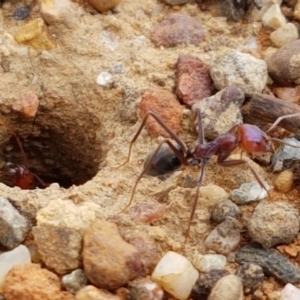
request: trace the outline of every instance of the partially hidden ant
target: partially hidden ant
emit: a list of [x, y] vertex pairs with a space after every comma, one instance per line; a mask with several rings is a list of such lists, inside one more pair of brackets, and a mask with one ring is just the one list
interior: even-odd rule
[[[288, 145], [292, 147], [299, 148], [299, 146], [293, 145], [276, 138], [271, 138], [266, 134], [273, 130], [283, 119], [299, 116], [299, 113], [280, 117], [273, 123], [269, 129], [265, 132], [255, 125], [247, 124], [236, 124], [226, 133], [222, 134], [218, 137], [210, 142], [206, 143], [204, 137], [204, 131], [201, 112], [198, 108], [196, 114], [198, 137], [196, 144], [193, 150], [189, 149], [181, 139], [164, 123], [160, 117], [153, 112], [149, 111], [145, 116], [138, 130], [130, 143], [127, 160], [121, 166], [125, 165], [129, 161], [133, 144], [137, 139], [145, 125], [146, 121], [149, 116], [153, 117], [170, 136], [173, 140], [167, 139], [163, 140], [156, 149], [149, 154], [145, 161], [143, 170], [138, 177], [133, 187], [129, 202], [122, 212], [131, 206], [138, 183], [144, 175], [156, 176], [170, 173], [178, 169], [182, 165], [193, 166], [200, 165], [200, 171], [196, 183], [197, 189], [189, 220], [187, 231], [186, 231], [184, 244], [186, 244], [188, 238], [191, 225], [195, 212], [199, 195], [199, 191], [203, 180], [205, 166], [213, 155], [217, 156], [217, 163], [224, 167], [229, 167], [247, 164], [258, 183], [268, 194], [268, 190], [260, 177], [248, 162], [242, 158], [242, 152], [251, 153], [267, 152], [272, 150], [273, 141]], [[226, 160], [237, 147], [241, 147], [241, 159]]]
[[24, 161], [24, 165], [21, 165], [10, 162], [6, 162], [2, 168], [1, 172], [6, 174], [10, 177], [13, 186], [17, 186], [23, 189], [35, 189], [38, 185], [43, 188], [47, 187], [49, 184], [44, 183], [42, 179], [38, 176], [30, 171], [25, 165], [28, 165], [27, 158], [20, 140], [14, 129], [4, 119], [0, 118], [0, 124], [4, 126], [8, 130], [10, 131], [15, 138], [22, 154]]

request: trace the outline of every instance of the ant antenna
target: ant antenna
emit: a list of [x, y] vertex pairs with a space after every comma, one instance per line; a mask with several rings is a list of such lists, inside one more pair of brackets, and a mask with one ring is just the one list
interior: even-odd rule
[[1, 124], [8, 129], [15, 138], [20, 149], [24, 159], [25, 165], [28, 165], [28, 163], [26, 155], [21, 142], [17, 134], [13, 128], [9, 125], [7, 121], [6, 121], [2, 118], [0, 118], [0, 124]]

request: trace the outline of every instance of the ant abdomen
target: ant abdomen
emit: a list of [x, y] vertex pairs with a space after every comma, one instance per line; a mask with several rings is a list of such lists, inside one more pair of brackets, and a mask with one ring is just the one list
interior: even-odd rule
[[[148, 155], [144, 163], [144, 168], [146, 168], [145, 173], [146, 174], [150, 176], [158, 176], [163, 175], [174, 172], [175, 171], [182, 165], [180, 161], [173, 151], [167, 143], [163, 143], [160, 148], [156, 154], [155, 153], [156, 150], [157, 149], [152, 150]], [[180, 151], [182, 151], [181, 147], [177, 144], [173, 143], [176, 148]], [[148, 164], [150, 160], [150, 166], [147, 167], [147, 164]], [[155, 154], [155, 158], [153, 156]]]

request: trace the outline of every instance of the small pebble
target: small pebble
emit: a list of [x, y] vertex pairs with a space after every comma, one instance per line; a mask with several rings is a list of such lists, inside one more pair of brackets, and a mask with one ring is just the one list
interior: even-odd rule
[[1, 286], [6, 275], [14, 265], [26, 264], [31, 263], [30, 253], [28, 249], [24, 245], [20, 245], [14, 249], [10, 251], [4, 252], [0, 255], [0, 286]]
[[213, 270], [223, 270], [225, 267], [227, 261], [225, 256], [224, 255], [216, 254], [206, 254], [204, 255], [199, 255], [197, 258], [197, 262], [196, 260], [195, 265], [200, 272], [209, 272]]
[[251, 97], [254, 92], [262, 92], [267, 82], [268, 77], [267, 66], [264, 60], [258, 59], [249, 54], [240, 52], [232, 49], [223, 49], [218, 51], [217, 51], [215, 56], [212, 60], [210, 69], [210, 73], [214, 83], [215, 87], [219, 90], [229, 86], [235, 86], [243, 90], [246, 96], [247, 97]]
[[157, 265], [151, 276], [153, 280], [163, 287], [163, 289], [178, 299], [183, 300], [188, 299], [193, 287], [199, 276], [199, 273], [185, 257], [177, 253], [172, 251], [168, 251], [162, 258]]
[[209, 210], [217, 203], [218, 203], [224, 199], [228, 198], [228, 194], [222, 187], [212, 184], [211, 184], [204, 186], [200, 187], [201, 201], [201, 206], [202, 206], [209, 209]]
[[141, 260], [145, 269], [146, 274], [151, 274], [159, 261], [162, 255], [161, 251], [157, 246], [153, 238], [149, 236], [146, 232], [141, 231], [137, 229], [128, 229], [122, 232], [122, 238], [128, 243], [134, 246], [140, 254]]
[[278, 192], [286, 193], [292, 190], [294, 182], [294, 174], [292, 170], [291, 169], [287, 169], [278, 174], [274, 180], [274, 182], [273, 182], [275, 190], [280, 191]]
[[20, 6], [16, 8], [13, 14], [13, 18], [17, 21], [24, 20], [29, 17], [31, 10], [29, 6], [23, 7], [25, 6]]
[[56, 43], [55, 41], [48, 32], [47, 26], [45, 26], [45, 23], [42, 18], [37, 18], [30, 21], [21, 27], [20, 28], [17, 32], [14, 37], [15, 39], [19, 44], [28, 45], [36, 49], [37, 50], [50, 50], [56, 48]]
[[120, 235], [117, 226], [113, 223], [99, 219], [91, 224], [84, 234], [84, 244], [82, 253], [84, 269], [86, 275], [91, 283], [100, 288], [112, 290], [123, 286], [129, 282], [129, 281], [145, 274], [144, 268], [140, 254], [134, 246], [124, 241]]
[[156, 283], [152, 281], [149, 279], [142, 278], [131, 282], [129, 284], [129, 291], [128, 299], [133, 300], [162, 300], [164, 295], [164, 293], [160, 286]]
[[[146, 90], [144, 94], [142, 95], [142, 99], [139, 105], [140, 112], [143, 118], [147, 112], [151, 111], [157, 114], [162, 120], [171, 130], [177, 134], [180, 130], [181, 126], [181, 122], [183, 118], [183, 109], [184, 107], [180, 105], [176, 98], [172, 93], [162, 89], [153, 89], [155, 88]], [[146, 120], [146, 125], [150, 135], [153, 137], [161, 136], [166, 137], [170, 137], [168, 133], [160, 126], [154, 118], [150, 117]]]
[[[246, 204], [250, 202], [261, 200], [267, 198], [268, 195], [266, 190], [261, 187], [259, 183], [256, 180], [255, 182], [245, 183], [241, 185], [238, 189], [233, 190], [230, 194], [230, 199], [236, 203], [241, 205]], [[268, 190], [270, 189], [268, 183], [265, 181], [263, 181], [264, 185]]]
[[192, 44], [198, 46], [205, 38], [203, 26], [190, 16], [178, 13], [174, 13], [165, 17], [163, 21], [157, 25], [151, 35], [151, 41], [158, 47], [162, 46], [167, 48], [176, 46], [179, 44]]
[[106, 72], [101, 72], [98, 76], [96, 80], [97, 84], [101, 86], [107, 86], [110, 81], [112, 77], [112, 75], [110, 73]]
[[296, 237], [300, 227], [299, 224], [299, 215], [296, 209], [293, 208], [289, 203], [283, 202], [270, 203], [264, 202], [260, 202], [256, 207], [247, 225], [250, 236], [252, 240], [261, 244], [265, 248], [269, 248], [275, 245], [285, 243], [289, 243]]
[[194, 286], [190, 297], [192, 299], [207, 299], [208, 296], [211, 290], [220, 279], [225, 276], [229, 273], [225, 270], [212, 270], [208, 272], [201, 272], [199, 277]]
[[243, 91], [239, 88], [234, 86], [228, 86], [223, 89], [215, 94], [209, 97], [204, 98], [200, 101], [196, 101], [192, 107], [192, 109], [194, 112], [197, 108], [201, 110], [202, 117], [204, 128], [205, 136], [209, 139], [215, 139], [221, 134], [225, 133], [230, 129], [236, 124], [242, 123], [243, 121], [240, 109], [245, 99], [245, 95]]
[[[116, 34], [110, 31], [106, 30], [102, 30], [100, 34], [100, 40], [104, 47], [110, 50], [110, 51], [114, 51], [118, 48], [119, 44], [118, 38]], [[139, 37], [135, 38], [138, 39], [138, 38]]]
[[73, 300], [73, 295], [66, 291], [61, 291], [61, 286], [59, 277], [55, 274], [46, 269], [41, 268], [40, 264], [25, 264], [13, 267], [6, 276], [2, 287], [4, 296], [6, 300], [30, 300], [36, 300], [40, 299], [47, 300], [52, 300], [56, 299], [65, 300]]
[[78, 269], [76, 270], [75, 270], [69, 274], [63, 276], [62, 279], [62, 284], [65, 289], [73, 294], [74, 294], [78, 291], [86, 286], [87, 282], [87, 278], [83, 270], [82, 269]]
[[272, 55], [266, 59], [267, 64], [268, 68], [269, 74], [275, 83], [282, 86], [288, 86], [295, 83], [300, 77], [300, 61], [298, 58], [300, 54], [300, 40], [298, 39], [285, 45], [279, 49]]
[[36, 116], [40, 102], [36, 94], [30, 91], [27, 91], [18, 99], [13, 103], [13, 109], [18, 112], [22, 114], [24, 117], [29, 118], [33, 118]]
[[300, 298], [300, 289], [289, 283], [285, 285], [285, 286], [281, 292], [280, 300], [299, 300]]
[[[300, 149], [286, 145], [281, 145], [276, 151], [274, 155], [272, 157], [271, 161], [273, 172], [278, 172], [293, 167], [295, 163], [300, 162]], [[283, 141], [293, 145], [300, 146], [300, 141], [296, 138], [284, 138]]]
[[61, 24], [66, 27], [71, 29], [78, 26], [78, 20], [83, 14], [82, 9], [76, 4], [72, 1], [68, 0], [48, 0], [46, 1], [40, 1], [39, 6], [40, 13], [42, 17], [48, 25], [58, 26]]
[[112, 70], [115, 74], [122, 74], [124, 71], [124, 67], [122, 63], [115, 63], [114, 65], [113, 63]]
[[263, 299], [264, 295], [264, 293], [259, 289], [258, 289], [253, 292], [253, 296], [255, 300]]
[[269, 27], [273, 29], [276, 29], [281, 27], [286, 24], [286, 20], [281, 11], [281, 9], [279, 5], [277, 4], [273, 4], [266, 12], [263, 16], [262, 19], [264, 26]]
[[285, 283], [297, 283], [300, 279], [300, 268], [297, 266], [291, 263], [288, 259], [275, 249], [268, 249], [266, 250], [256, 245], [248, 245], [241, 248], [236, 254], [236, 260], [240, 263], [252, 263], [261, 266], [266, 273], [276, 278]]
[[8, 249], [12, 249], [18, 246], [22, 242], [23, 242], [26, 237], [32, 226], [28, 220], [22, 215], [19, 212], [6, 198], [0, 197], [0, 244]]
[[281, 47], [288, 43], [298, 39], [298, 35], [299, 36], [297, 27], [292, 23], [287, 23], [270, 34], [270, 38], [274, 45], [278, 47]]
[[243, 287], [241, 279], [238, 276], [234, 275], [227, 275], [219, 280], [213, 288], [208, 298], [208, 300], [243, 300]]
[[220, 254], [226, 255], [233, 251], [239, 244], [241, 236], [240, 235], [240, 227], [238, 221], [233, 218], [228, 217], [225, 221], [217, 226], [207, 237], [205, 241], [205, 245], [208, 249], [213, 250]]
[[[81, 203], [81, 205], [77, 205], [74, 200], [67, 200], [58, 199], [51, 201], [45, 207], [39, 210], [36, 216], [37, 224], [33, 229], [34, 239], [43, 262], [48, 268], [59, 274], [68, 274], [72, 270], [79, 269], [82, 265], [82, 235], [89, 225], [95, 220], [96, 216], [99, 211], [99, 207], [95, 204], [90, 202]], [[65, 213], [67, 210], [68, 214]]]
[[224, 222], [227, 217], [229, 217], [238, 218], [240, 214], [240, 210], [238, 206], [235, 203], [228, 199], [225, 199], [216, 204], [213, 208], [211, 216], [212, 220], [218, 223]]
[[290, 257], [295, 258], [298, 256], [300, 248], [294, 244], [290, 244], [285, 246], [284, 247], [284, 253]]
[[245, 290], [250, 289], [248, 290], [253, 291], [259, 287], [263, 282], [264, 278], [264, 274], [263, 270], [259, 265], [248, 263], [241, 265], [236, 271], [235, 274], [236, 275], [242, 279], [243, 286]]
[[99, 289], [94, 286], [90, 285], [88, 285], [77, 292], [75, 296], [75, 300], [122, 300], [122, 298], [107, 291], [108, 290]]
[[176, 94], [180, 100], [187, 105], [191, 106], [197, 101], [210, 96], [212, 92], [212, 81], [209, 72], [209, 67], [200, 60], [189, 55], [180, 55], [177, 64], [177, 75]]

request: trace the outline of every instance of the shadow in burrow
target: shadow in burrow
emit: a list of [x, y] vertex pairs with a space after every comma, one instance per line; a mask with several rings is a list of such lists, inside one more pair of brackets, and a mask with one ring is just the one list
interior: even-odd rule
[[[51, 109], [41, 105], [35, 118], [26, 118], [19, 113], [12, 110], [4, 105], [0, 105], [0, 118], [3, 118], [14, 129], [22, 144], [27, 158], [26, 162], [15, 137], [11, 133], [5, 126], [0, 125], [0, 158], [1, 166], [8, 162], [20, 165], [25, 165], [33, 173], [39, 176], [46, 184], [57, 183], [62, 187], [67, 188], [73, 185], [81, 185], [90, 180], [98, 173], [100, 167], [100, 163], [105, 159], [106, 147], [105, 129], [96, 116], [87, 111], [83, 111], [81, 107], [76, 107], [72, 104], [65, 103]], [[14, 186], [11, 176], [0, 174], [0, 181], [10, 186]], [[41, 187], [38, 181], [37, 186]]]

